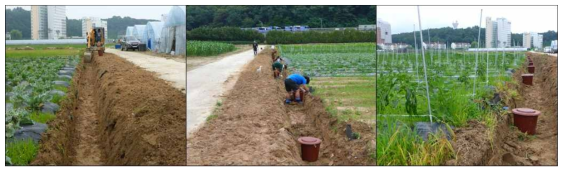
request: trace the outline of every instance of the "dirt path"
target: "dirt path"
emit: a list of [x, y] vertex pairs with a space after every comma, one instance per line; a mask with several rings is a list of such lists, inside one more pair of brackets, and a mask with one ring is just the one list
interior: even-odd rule
[[187, 71], [191, 71], [192, 70], [200, 67], [217, 61], [229, 56], [236, 54], [242, 53], [242, 52], [251, 50], [253, 48], [249, 45], [235, 45], [237, 49], [234, 51], [215, 56], [203, 57], [190, 57], [192, 56], [187, 57]]
[[[188, 158], [187, 165], [374, 165], [376, 161], [371, 159], [371, 155], [375, 152], [375, 143], [370, 142], [375, 138], [375, 133], [370, 125], [362, 122], [351, 122], [354, 131], [361, 133], [361, 139], [348, 141], [345, 134], [346, 123], [340, 122], [327, 113], [321, 99], [313, 96], [306, 96], [305, 105], [284, 105], [285, 89], [282, 79], [273, 79], [272, 71], [269, 67], [272, 62], [269, 52], [265, 51], [245, 66], [236, 82], [215, 114], [219, 116], [209, 120], [201, 127], [189, 135], [187, 152]], [[301, 148], [297, 141], [299, 136], [312, 136], [322, 139], [319, 158], [317, 162], [306, 162], [301, 159]]]
[[184, 92], [186, 91], [186, 79], [185, 72], [186, 64], [183, 62], [179, 62], [175, 60], [158, 57], [142, 53], [129, 51], [122, 51], [115, 49], [106, 49], [106, 52], [115, 54], [148, 71], [156, 73], [158, 77], [166, 81], [171, 85], [176, 88]]
[[[187, 72], [187, 85], [188, 89], [187, 98], [187, 132], [190, 133], [195, 130], [206, 121], [206, 118], [211, 114], [216, 103], [221, 98], [224, 93], [232, 88], [239, 75], [241, 69], [254, 58], [252, 49], [226, 57], [221, 60], [200, 67]], [[264, 68], [268, 69], [270, 68], [266, 67]]]
[[39, 152], [32, 165], [186, 165], [186, 119], [185, 94], [150, 72], [122, 58], [110, 53], [105, 53], [103, 57], [95, 56], [93, 62], [86, 64], [82, 62], [78, 65], [66, 98], [62, 101], [56, 119], [48, 123], [48, 131], [42, 135]]

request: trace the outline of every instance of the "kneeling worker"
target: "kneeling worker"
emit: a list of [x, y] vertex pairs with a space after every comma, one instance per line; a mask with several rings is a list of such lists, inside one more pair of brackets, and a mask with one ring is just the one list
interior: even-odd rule
[[284, 81], [286, 90], [288, 93], [286, 97], [285, 103], [287, 104], [291, 104], [291, 98], [294, 93], [295, 97], [295, 101], [299, 103], [303, 103], [300, 97], [300, 92], [304, 92], [305, 93], [309, 92], [309, 90], [306, 85], [309, 84], [310, 80], [311, 79], [307, 76], [303, 76], [298, 74], [293, 74], [289, 76], [288, 76], [286, 80]]
[[276, 78], [280, 77], [280, 74], [283, 70], [283, 64], [279, 61], [277, 61], [272, 64], [272, 68], [274, 73], [274, 78]]

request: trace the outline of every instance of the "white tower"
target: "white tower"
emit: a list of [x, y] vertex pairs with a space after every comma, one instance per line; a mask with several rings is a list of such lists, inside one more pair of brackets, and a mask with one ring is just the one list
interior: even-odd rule
[[457, 29], [458, 25], [458, 21], [456, 21], [452, 23], [453, 27], [453, 29]]

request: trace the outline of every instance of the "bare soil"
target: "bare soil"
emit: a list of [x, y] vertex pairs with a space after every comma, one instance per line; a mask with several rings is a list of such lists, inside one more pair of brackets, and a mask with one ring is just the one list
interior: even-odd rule
[[[348, 141], [345, 133], [346, 123], [340, 123], [326, 111], [320, 98], [308, 95], [303, 105], [284, 105], [286, 91], [282, 79], [274, 79], [271, 67], [271, 61], [270, 51], [264, 51], [245, 67], [234, 87], [230, 92], [217, 112], [219, 117], [211, 119], [203, 126], [189, 136], [188, 141], [188, 165], [375, 165], [375, 160], [371, 158], [375, 151], [375, 132], [371, 126], [363, 122], [351, 121], [353, 131], [361, 134], [361, 139]], [[301, 136], [312, 136], [322, 139], [321, 147], [318, 161], [311, 163], [302, 161], [300, 153], [301, 149], [297, 139]], [[260, 66], [264, 67], [258, 72]]]
[[107, 52], [104, 56], [94, 58], [93, 62], [87, 64], [81, 63], [77, 66], [73, 81], [56, 119], [48, 123], [49, 128], [40, 141], [40, 148], [37, 156], [32, 165], [185, 165], [186, 159], [185, 124], [186, 120], [185, 107], [186, 100], [183, 93], [167, 84], [164, 80], [158, 78], [154, 73], [146, 71], [129, 62]]
[[527, 53], [527, 56], [532, 58], [534, 63], [535, 69], [533, 86], [530, 86], [522, 84], [521, 74], [527, 73], [527, 60], [522, 68], [518, 69], [513, 76], [518, 85], [506, 84], [507, 86], [517, 90], [522, 99], [517, 100], [511, 99], [504, 100], [511, 109], [524, 107], [538, 110], [542, 112], [538, 119], [536, 134], [532, 136], [521, 133], [517, 129], [513, 124], [513, 115], [509, 112], [503, 115], [498, 115], [498, 124], [492, 141], [487, 137], [490, 135], [477, 135], [480, 134], [489, 134], [486, 126], [477, 122], [471, 122], [468, 127], [456, 130], [457, 140], [453, 146], [457, 153], [457, 159], [449, 161], [447, 164], [452, 165], [557, 165], [558, 139], [558, 123], [557, 118], [558, 114], [557, 61], [557, 57], [543, 54]]

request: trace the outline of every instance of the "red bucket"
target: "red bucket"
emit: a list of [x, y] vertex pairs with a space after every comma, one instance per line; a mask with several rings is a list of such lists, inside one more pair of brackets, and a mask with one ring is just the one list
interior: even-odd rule
[[98, 56], [103, 56], [103, 51], [102, 50], [98, 50]]
[[528, 68], [528, 72], [533, 74], [535, 70], [535, 67], [533, 65], [529, 65]]
[[512, 111], [514, 115], [514, 126], [516, 126], [521, 132], [526, 133], [530, 135], [534, 135], [536, 132], [537, 123], [537, 119], [541, 112], [539, 111], [528, 108], [517, 108], [512, 110]]
[[522, 80], [523, 84], [528, 85], [533, 85], [533, 76], [535, 75], [531, 74], [522, 74]]
[[314, 162], [318, 160], [319, 150], [320, 148], [321, 140], [317, 138], [311, 137], [300, 137], [298, 140], [301, 145], [301, 152], [302, 160], [310, 162]]

